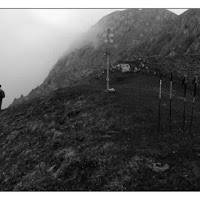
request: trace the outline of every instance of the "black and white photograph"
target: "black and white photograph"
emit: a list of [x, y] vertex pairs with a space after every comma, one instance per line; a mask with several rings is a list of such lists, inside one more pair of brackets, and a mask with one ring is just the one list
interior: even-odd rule
[[82, 6], [62, 7], [56, 6], [36, 7], [32, 6], [18, 7], [14, 5], [10, 7], [4, 6], [0, 7], [0, 191], [14, 192], [18, 191], [35, 192], [156, 192], [175, 192], [200, 191], [200, 34], [200, 7], [185, 7], [181, 5], [177, 6], [161, 7], [139, 6], [133, 3], [131, 7], [117, 6], [113, 3], [113, 7], [92, 7]]

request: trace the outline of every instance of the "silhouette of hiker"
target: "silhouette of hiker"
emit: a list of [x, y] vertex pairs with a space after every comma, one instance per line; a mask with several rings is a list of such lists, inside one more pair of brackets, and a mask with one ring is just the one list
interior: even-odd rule
[[0, 110], [1, 112], [2, 100], [5, 96], [5, 94], [3, 90], [1, 88], [1, 84], [0, 87]]

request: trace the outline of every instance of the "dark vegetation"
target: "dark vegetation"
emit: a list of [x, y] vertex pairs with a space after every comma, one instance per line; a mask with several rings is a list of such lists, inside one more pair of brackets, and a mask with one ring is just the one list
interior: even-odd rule
[[185, 132], [181, 131], [182, 125], [183, 104], [181, 79], [174, 79], [172, 110], [172, 132], [169, 131], [169, 78], [167, 72], [163, 80], [163, 86], [161, 114], [161, 130], [158, 134], [158, 95], [159, 79], [158, 74], [140, 72], [136, 73], [127, 73], [113, 72], [111, 76], [111, 87], [116, 88], [116, 93], [105, 93], [105, 75], [100, 76], [99, 80], [91, 80], [91, 84], [60, 89], [46, 96], [40, 97], [9, 108], [0, 112], [0, 190], [5, 191], [57, 191], [90, 191], [116, 191], [120, 190], [137, 191], [165, 191], [200, 190], [200, 153], [199, 126], [198, 122], [200, 113], [199, 102], [199, 93], [197, 93], [192, 130], [193, 135], [189, 135], [189, 127], [191, 110], [192, 90], [191, 82], [187, 97], [186, 120]]

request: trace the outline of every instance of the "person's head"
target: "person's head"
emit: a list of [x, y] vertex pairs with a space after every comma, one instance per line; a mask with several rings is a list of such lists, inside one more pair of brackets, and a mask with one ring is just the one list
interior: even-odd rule
[[1, 84], [0, 87], [1, 89]]

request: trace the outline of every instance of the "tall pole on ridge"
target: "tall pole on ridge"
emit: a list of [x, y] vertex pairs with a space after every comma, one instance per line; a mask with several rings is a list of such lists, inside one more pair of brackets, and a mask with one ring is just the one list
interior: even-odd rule
[[109, 57], [110, 53], [108, 50], [106, 56], [107, 54], [107, 79], [106, 77], [107, 85], [107, 92], [109, 89], [109, 80], [110, 82], [109, 77], [109, 72], [110, 58]]
[[107, 33], [103, 35], [105, 38], [104, 42], [107, 44], [106, 49], [106, 53], [105, 53], [107, 57], [106, 61], [107, 69], [107, 79], [106, 77], [107, 85], [107, 91], [109, 91], [109, 80], [110, 82], [109, 75], [110, 59], [109, 55], [110, 57], [109, 44], [112, 43], [113, 43], [113, 39], [112, 39], [114, 35], [113, 33], [112, 35], [110, 28], [108, 28]]

